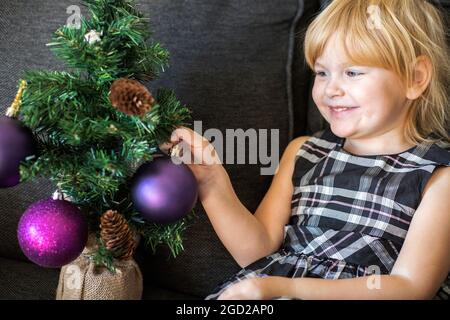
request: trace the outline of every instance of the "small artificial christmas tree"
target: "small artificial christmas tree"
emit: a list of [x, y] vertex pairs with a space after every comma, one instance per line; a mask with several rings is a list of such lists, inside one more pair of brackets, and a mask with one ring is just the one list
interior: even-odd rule
[[[158, 150], [158, 145], [167, 140], [174, 128], [185, 125], [190, 118], [190, 111], [179, 102], [171, 90], [161, 89], [153, 96], [141, 82], [154, 80], [168, 64], [169, 53], [156, 42], [151, 42], [148, 22], [136, 9], [133, 0], [84, 0], [92, 18], [81, 17], [81, 28], [63, 26], [56, 31], [49, 46], [56, 56], [65, 61], [69, 71], [32, 71], [25, 74], [26, 88], [22, 88], [23, 94], [20, 108], [17, 113], [25, 126], [31, 129], [37, 141], [38, 155], [23, 162], [20, 167], [21, 182], [39, 176], [50, 178], [62, 193], [87, 216], [91, 233], [95, 231], [100, 247], [94, 259], [99, 263], [110, 267], [112, 259], [118, 256], [117, 251], [108, 250], [107, 243], [101, 238], [100, 226], [103, 222], [103, 237], [113, 220], [121, 226], [127, 242], [122, 244], [120, 257], [129, 257], [133, 246], [129, 244], [132, 229], [154, 251], [159, 244], [168, 245], [174, 257], [183, 250], [182, 234], [194, 215], [193, 210], [181, 220], [167, 224], [159, 224], [145, 220], [134, 207], [130, 195], [131, 179], [140, 165], [153, 159]], [[113, 213], [122, 215], [123, 219], [114, 218]], [[104, 212], [109, 212], [100, 223]]]

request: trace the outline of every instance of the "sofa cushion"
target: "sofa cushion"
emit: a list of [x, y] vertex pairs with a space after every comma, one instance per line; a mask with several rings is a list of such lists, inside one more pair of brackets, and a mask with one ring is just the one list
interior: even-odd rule
[[40, 299], [51, 300], [55, 299], [57, 286], [59, 277], [59, 269], [44, 269], [32, 263], [0, 257], [0, 300], [7, 299], [15, 299], [19, 300], [28, 299]]

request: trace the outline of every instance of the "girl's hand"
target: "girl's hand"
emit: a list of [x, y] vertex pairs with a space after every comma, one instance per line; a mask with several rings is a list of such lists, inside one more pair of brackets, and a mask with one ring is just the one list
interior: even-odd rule
[[164, 143], [158, 146], [163, 152], [167, 154], [172, 150], [176, 148], [178, 149], [177, 160], [186, 164], [192, 171], [199, 185], [199, 198], [202, 199], [206, 192], [213, 182], [216, 182], [219, 175], [224, 173], [225, 171], [214, 147], [208, 140], [191, 129], [184, 127], [179, 127], [173, 131], [169, 142]]
[[218, 300], [264, 300], [271, 299], [275, 297], [272, 293], [272, 287], [270, 286], [272, 277], [267, 277], [263, 278], [256, 278], [246, 279], [231, 286], [222, 293], [218, 298]]

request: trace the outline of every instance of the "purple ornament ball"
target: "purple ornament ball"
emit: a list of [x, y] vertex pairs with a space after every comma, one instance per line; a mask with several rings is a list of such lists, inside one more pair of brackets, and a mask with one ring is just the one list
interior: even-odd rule
[[7, 188], [17, 185], [20, 181], [19, 163], [27, 157], [36, 153], [36, 143], [31, 130], [23, 125], [18, 119], [6, 116], [2, 116], [0, 119], [0, 188]]
[[138, 169], [133, 178], [131, 188], [132, 201], [137, 211], [142, 215], [145, 220], [162, 224], [171, 223], [181, 219], [189, 213], [194, 207], [198, 197], [198, 185], [195, 177], [190, 169], [184, 163], [176, 164], [167, 156], [156, 157], [150, 162], [145, 163]]
[[24, 213], [19, 221], [18, 232], [18, 236], [19, 244], [25, 256], [33, 262], [43, 267], [58, 268], [69, 263], [75, 259], [80, 255], [86, 244], [88, 236], [88, 226], [86, 218], [76, 205], [64, 200], [45, 199], [37, 202], [31, 205]]

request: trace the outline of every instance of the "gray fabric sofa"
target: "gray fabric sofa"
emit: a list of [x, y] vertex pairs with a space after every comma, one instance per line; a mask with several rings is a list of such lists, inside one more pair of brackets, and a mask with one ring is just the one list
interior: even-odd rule
[[[152, 89], [162, 86], [174, 89], [179, 99], [191, 108], [193, 120], [201, 120], [203, 129], [216, 128], [223, 132], [227, 129], [279, 129], [280, 155], [292, 138], [318, 131], [325, 125], [310, 99], [311, 75], [305, 64], [302, 51], [302, 35], [307, 25], [326, 1], [314, 0], [167, 0], [137, 0], [142, 12], [151, 19], [155, 38], [171, 53], [170, 68], [157, 80], [151, 83]], [[171, 258], [168, 249], [161, 247], [155, 256], [139, 247], [136, 257], [144, 276], [144, 299], [202, 299], [215, 288], [217, 284], [240, 269], [222, 245], [213, 230], [200, 203], [195, 208], [199, 217], [185, 234], [185, 251], [176, 259]], [[14, 98], [17, 81], [27, 69], [61, 69], [65, 66], [54, 57], [45, 45], [49, 42], [51, 33], [67, 21], [66, 7], [80, 2], [73, 0], [49, 1], [3, 0], [0, 6], [0, 108], [2, 115]], [[54, 299], [59, 273], [58, 269], [45, 269], [30, 263], [22, 253], [17, 242], [16, 230], [21, 214], [31, 203], [51, 195], [56, 187], [44, 178], [6, 189], [0, 189], [0, 299]], [[254, 212], [270, 184], [271, 176], [260, 176], [261, 164], [225, 165], [239, 198], [250, 211]], [[86, 9], [82, 7], [82, 14], [87, 14]]]

